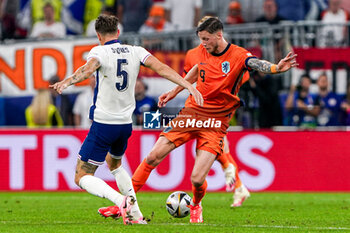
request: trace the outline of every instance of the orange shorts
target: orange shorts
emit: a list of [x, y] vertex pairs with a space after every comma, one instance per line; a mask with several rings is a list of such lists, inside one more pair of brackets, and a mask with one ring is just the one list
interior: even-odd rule
[[[219, 127], [214, 127], [214, 126], [218, 119], [213, 120], [214, 118], [206, 116], [199, 115], [191, 109], [184, 108], [179, 114], [179, 116], [172, 120], [171, 124], [166, 128], [164, 130], [160, 135], [166, 137], [170, 141], [174, 143], [176, 147], [178, 147], [187, 142], [195, 138], [197, 143], [196, 148], [198, 150], [204, 150], [210, 152], [216, 156], [220, 155], [223, 151], [223, 139], [226, 134], [226, 131], [228, 124], [224, 123]], [[196, 124], [196, 121], [202, 121], [202, 124]], [[183, 121], [182, 128], [181, 125], [181, 121]], [[176, 124], [173, 122], [177, 122]], [[204, 123], [207, 122], [208, 124]]]

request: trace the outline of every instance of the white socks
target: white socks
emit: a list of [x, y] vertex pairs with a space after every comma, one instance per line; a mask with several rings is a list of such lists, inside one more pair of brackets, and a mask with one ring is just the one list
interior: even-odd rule
[[[113, 174], [116, 180], [116, 182], [120, 192], [124, 195], [126, 196], [130, 195], [134, 197], [135, 197], [135, 201], [136, 200], [136, 196], [132, 183], [131, 179], [129, 175], [126, 171], [122, 166], [121, 166], [116, 169], [110, 172]], [[132, 214], [136, 220], [142, 217], [138, 204], [137, 200], [132, 209]]]
[[121, 193], [126, 196], [129, 195], [131, 195], [135, 197], [136, 199], [136, 195], [134, 190], [133, 187], [131, 179], [129, 175], [126, 171], [121, 165], [120, 167], [110, 172], [115, 177], [117, 184], [118, 187]]
[[106, 198], [113, 202], [114, 203], [118, 206], [122, 204], [124, 196], [119, 193], [111, 187], [101, 179], [97, 177], [90, 175], [86, 175], [81, 178], [79, 182], [79, 186], [83, 189], [84, 189], [91, 194], [92, 194], [99, 197]]

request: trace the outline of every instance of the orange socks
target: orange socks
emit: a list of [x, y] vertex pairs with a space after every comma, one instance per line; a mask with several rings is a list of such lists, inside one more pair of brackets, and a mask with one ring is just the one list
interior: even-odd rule
[[217, 161], [221, 164], [222, 168], [225, 169], [228, 167], [230, 162], [227, 155], [228, 155], [227, 153], [223, 153], [217, 157]]
[[192, 201], [195, 205], [199, 204], [204, 196], [206, 192], [207, 186], [207, 182], [205, 179], [205, 181], [200, 187], [196, 187], [192, 185], [193, 198]]
[[238, 174], [238, 167], [231, 154], [229, 153], [221, 153], [223, 154], [219, 155], [217, 159], [221, 164], [224, 170], [229, 165], [227, 164], [232, 163], [236, 170], [235, 177], [236, 175], [236, 179], [235, 188], [239, 188], [242, 184], [242, 183]]
[[150, 174], [155, 167], [152, 166], [146, 163], [146, 159], [144, 159], [140, 165], [137, 168], [132, 177], [132, 182], [135, 192], [139, 192], [138, 191], [146, 182]]
[[235, 188], [239, 188], [242, 184], [242, 183], [239, 176], [238, 171], [238, 167], [236, 163], [233, 159], [231, 154], [228, 154], [229, 159], [231, 163], [232, 163], [236, 170], [235, 176], [236, 178]]

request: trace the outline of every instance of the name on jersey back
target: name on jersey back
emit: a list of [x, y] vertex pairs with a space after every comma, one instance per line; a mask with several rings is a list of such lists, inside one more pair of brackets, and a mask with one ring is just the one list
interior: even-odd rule
[[118, 48], [111, 48], [112, 52], [115, 53], [119, 53], [117, 54], [124, 53], [129, 53], [129, 51], [127, 47], [122, 47]]

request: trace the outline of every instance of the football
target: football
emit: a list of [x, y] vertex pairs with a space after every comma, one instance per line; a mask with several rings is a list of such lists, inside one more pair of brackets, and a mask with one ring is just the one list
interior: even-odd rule
[[169, 195], [166, 202], [166, 208], [169, 214], [174, 217], [177, 218], [182, 218], [187, 216], [190, 214], [190, 210], [188, 206], [191, 202], [191, 198], [186, 192], [180, 191], [176, 191]]

